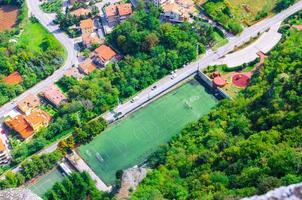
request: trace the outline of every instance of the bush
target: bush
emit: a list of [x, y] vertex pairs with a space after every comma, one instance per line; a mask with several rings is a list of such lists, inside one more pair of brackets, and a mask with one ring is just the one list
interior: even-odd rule
[[242, 32], [243, 30], [243, 28], [241, 24], [237, 22], [233, 22], [235, 21], [228, 23], [228, 27], [232, 33], [237, 34]]

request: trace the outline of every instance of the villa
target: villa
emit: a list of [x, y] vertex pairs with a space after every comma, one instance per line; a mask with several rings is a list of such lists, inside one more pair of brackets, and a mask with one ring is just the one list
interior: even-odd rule
[[57, 86], [53, 85], [52, 85], [50, 86], [43, 92], [43, 96], [51, 103], [56, 107], [58, 107], [64, 102], [68, 99], [66, 97]]
[[90, 19], [87, 19], [80, 21], [80, 25], [81, 31], [83, 35], [85, 34], [89, 34], [93, 33], [94, 29], [94, 27], [93, 20], [89, 18]]
[[96, 63], [102, 66], [106, 66], [110, 61], [114, 61], [116, 59], [117, 55], [115, 51], [110, 48], [110, 47], [105, 45], [101, 45], [101, 46], [96, 49], [95, 49], [93, 58], [95, 62]]
[[88, 59], [86, 60], [79, 65], [79, 71], [84, 74], [87, 75], [93, 72], [96, 68], [96, 67], [92, 60], [90, 59]]
[[15, 71], [17, 72], [14, 72], [3, 79], [4, 83], [8, 84], [9, 85], [13, 85], [20, 84], [23, 80], [23, 79], [19, 72]]
[[48, 126], [52, 119], [50, 115], [44, 111], [42, 110], [38, 110], [33, 112], [26, 116], [20, 115], [17, 116], [4, 122], [6, 126], [18, 133], [23, 140], [26, 140], [32, 137], [34, 133], [38, 131], [43, 127], [44, 127]]
[[37, 108], [41, 105], [41, 102], [38, 96], [30, 94], [31, 95], [29, 95], [22, 100], [17, 104], [17, 107], [20, 111], [26, 115], [27, 115], [31, 112]]
[[132, 12], [132, 7], [131, 3], [124, 3], [126, 4], [111, 5], [105, 8], [105, 16], [109, 26], [113, 26], [119, 23], [120, 23], [125, 20], [131, 15], [133, 11]]

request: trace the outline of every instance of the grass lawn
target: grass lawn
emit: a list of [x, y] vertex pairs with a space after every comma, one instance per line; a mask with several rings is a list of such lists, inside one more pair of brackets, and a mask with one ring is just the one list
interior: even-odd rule
[[40, 107], [41, 109], [47, 112], [50, 116], [54, 116], [57, 112], [57, 109], [55, 108], [51, 105], [47, 103], [43, 103]]
[[227, 39], [222, 37], [216, 32], [212, 33], [214, 34], [215, 41], [215, 45], [213, 46], [213, 50], [217, 50], [218, 48], [228, 43], [228, 40]]
[[22, 34], [20, 35], [19, 42], [20, 45], [23, 45], [35, 51], [39, 52], [43, 51], [43, 46], [46, 43], [57, 49], [63, 54], [64, 54], [64, 58], [67, 58], [67, 54], [65, 49], [55, 37], [50, 33], [39, 23], [35, 23], [28, 20], [27, 24], [24, 27]]
[[207, 114], [219, 101], [207, 91], [197, 80], [192, 80], [148, 105], [109, 127], [101, 134], [88, 144], [82, 146], [78, 149], [81, 156], [104, 182], [108, 184], [114, 184], [116, 172], [121, 169], [125, 169], [144, 162], [150, 154], [158, 149], [160, 145], [167, 143], [172, 137], [176, 135], [190, 122], [195, 121], [202, 116]]
[[230, 6], [232, 13], [234, 16], [236, 18], [244, 24], [248, 25], [252, 25], [258, 12], [264, 10], [270, 13], [274, 7], [276, 3], [276, 0], [226, 0], [228, 6], [229, 5]]

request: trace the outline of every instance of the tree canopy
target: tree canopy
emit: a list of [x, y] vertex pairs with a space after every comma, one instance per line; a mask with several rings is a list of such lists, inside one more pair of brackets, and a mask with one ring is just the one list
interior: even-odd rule
[[[302, 181], [302, 155], [301, 151], [302, 131], [302, 50], [302, 32], [294, 30], [289, 30], [281, 43], [270, 53], [269, 58], [265, 61], [264, 68], [253, 76], [249, 87], [244, 90], [234, 101], [224, 101], [206, 117], [201, 118], [198, 122], [188, 125], [177, 138], [172, 141], [167, 149], [159, 154], [156, 167], [147, 177], [139, 187], [137, 192], [133, 194], [132, 199], [235, 199], [256, 194], [261, 194], [281, 185], [286, 185]], [[152, 157], [153, 167], [157, 157]]]

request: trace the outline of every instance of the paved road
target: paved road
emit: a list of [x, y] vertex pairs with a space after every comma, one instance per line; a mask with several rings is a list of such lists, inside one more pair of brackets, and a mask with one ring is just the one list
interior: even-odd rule
[[3, 117], [11, 110], [15, 107], [17, 102], [18, 102], [30, 94], [37, 94], [44, 90], [48, 86], [53, 83], [59, 80], [63, 76], [67, 69], [71, 68], [73, 64], [77, 65], [77, 60], [76, 53], [74, 49], [74, 43], [72, 39], [68, 38], [68, 36], [59, 30], [58, 26], [53, 24], [52, 22], [55, 18], [55, 14], [46, 14], [41, 11], [39, 7], [39, 0], [26, 0], [29, 11], [29, 13], [34, 15], [39, 20], [41, 24], [49, 30], [60, 42], [64, 46], [67, 51], [68, 55], [63, 67], [62, 67], [56, 71], [50, 76], [46, 79], [40, 82], [17, 97], [8, 103], [0, 107], [0, 119]]
[[217, 60], [213, 63], [210, 64], [213, 65], [220, 65], [225, 64], [230, 68], [236, 67], [241, 65], [245, 63], [249, 63], [253, 61], [257, 58], [259, 57], [257, 53], [261, 51], [261, 52], [265, 54], [269, 52], [274, 46], [278, 44], [282, 37], [282, 34], [278, 32], [279, 26], [280, 28], [281, 23], [277, 23], [276, 25], [272, 26], [269, 30], [261, 35], [258, 39], [251, 44], [244, 48], [228, 54], [222, 58], [221, 58]]
[[[103, 116], [108, 122], [114, 121], [115, 117], [114, 118], [115, 113], [121, 113], [120, 117], [125, 115], [130, 112], [134, 110], [145, 103], [149, 100], [165, 91], [173, 86], [177, 83], [184, 79], [193, 74], [198, 70], [202, 70], [206, 68], [209, 64], [225, 55], [236, 47], [248, 41], [251, 37], [255, 37], [259, 33], [261, 33], [265, 31], [276, 24], [278, 24], [291, 15], [302, 9], [302, 0], [300, 0], [295, 4], [287, 9], [272, 17], [264, 20], [246, 29], [238, 36], [230, 38], [229, 43], [215, 51], [208, 51], [203, 58], [199, 59], [180, 69], [175, 73], [176, 77], [173, 79], [171, 79], [171, 75], [163, 78], [153, 85], [147, 88], [141, 92], [136, 96], [139, 98], [132, 103], [129, 101], [119, 106], [112, 111], [104, 114]], [[158, 87], [154, 90], [150, 89], [155, 85]]]

